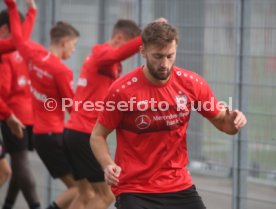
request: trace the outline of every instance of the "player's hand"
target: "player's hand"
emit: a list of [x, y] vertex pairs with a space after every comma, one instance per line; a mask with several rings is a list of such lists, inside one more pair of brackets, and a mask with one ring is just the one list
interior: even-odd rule
[[26, 0], [26, 3], [29, 9], [30, 8], [37, 9], [37, 7], [35, 1], [36, 0]]
[[240, 111], [236, 109], [234, 111], [230, 111], [228, 107], [226, 110], [226, 113], [228, 119], [229, 119], [237, 130], [239, 130], [246, 125], [247, 121], [247, 120], [244, 114]]
[[108, 185], [117, 185], [119, 181], [119, 177], [121, 172], [121, 167], [117, 166], [119, 165], [113, 164], [109, 164], [111, 165], [107, 165], [104, 169], [105, 180]]
[[13, 134], [20, 139], [24, 138], [23, 137], [23, 130], [25, 127], [21, 122], [16, 116], [12, 114], [6, 121], [6, 122], [12, 133]]
[[166, 19], [162, 17], [159, 18], [153, 21], [154, 22], [163, 23], [167, 23], [168, 22], [167, 19]]

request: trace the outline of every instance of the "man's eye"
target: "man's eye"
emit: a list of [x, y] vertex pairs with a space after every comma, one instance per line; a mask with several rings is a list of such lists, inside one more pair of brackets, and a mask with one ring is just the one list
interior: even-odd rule
[[154, 58], [159, 59], [163, 58], [162, 57], [161, 55], [154, 55]]

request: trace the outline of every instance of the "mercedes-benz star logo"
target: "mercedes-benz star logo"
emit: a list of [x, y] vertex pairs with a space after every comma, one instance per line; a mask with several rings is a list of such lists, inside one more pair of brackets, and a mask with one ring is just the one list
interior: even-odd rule
[[149, 116], [145, 115], [141, 115], [139, 116], [135, 119], [135, 123], [137, 127], [138, 128], [142, 130], [148, 128], [150, 126], [151, 122], [151, 120]]

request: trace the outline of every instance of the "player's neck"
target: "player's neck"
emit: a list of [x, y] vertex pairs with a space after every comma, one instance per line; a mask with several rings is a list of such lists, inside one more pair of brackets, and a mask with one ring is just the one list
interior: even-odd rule
[[164, 85], [169, 81], [170, 77], [170, 76], [165, 80], [160, 80], [155, 78], [150, 74], [148, 69], [147, 66], [144, 66], [143, 69], [143, 73], [145, 77], [148, 81], [154, 85]]
[[62, 58], [62, 50], [58, 47], [55, 45], [51, 44], [49, 48], [49, 51], [56, 56], [60, 58]]

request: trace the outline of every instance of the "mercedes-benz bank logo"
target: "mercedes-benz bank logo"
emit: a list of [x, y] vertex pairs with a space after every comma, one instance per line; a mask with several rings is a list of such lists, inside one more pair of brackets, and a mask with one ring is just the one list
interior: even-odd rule
[[135, 123], [137, 127], [138, 128], [142, 130], [148, 128], [150, 126], [151, 122], [151, 120], [149, 116], [145, 115], [141, 115], [139, 116], [135, 119]]

